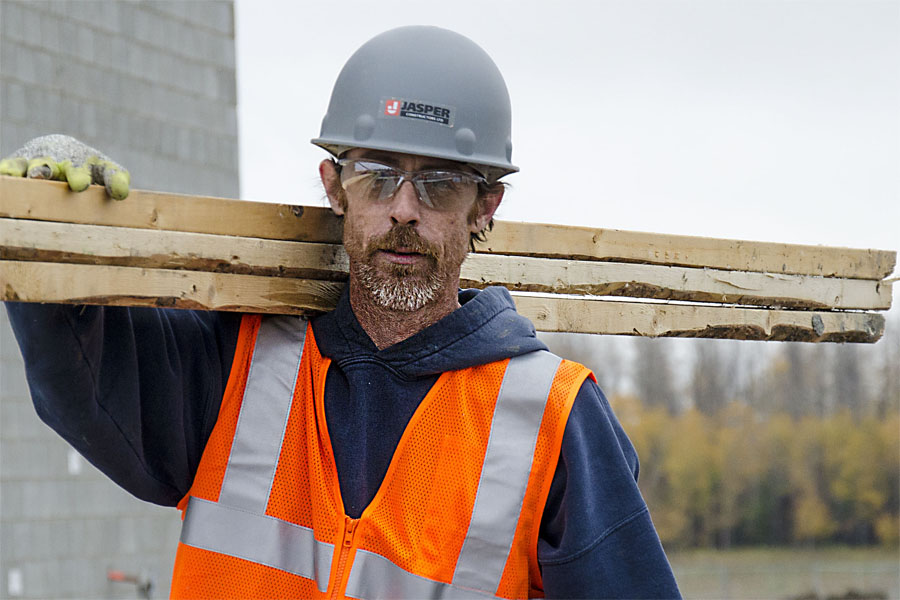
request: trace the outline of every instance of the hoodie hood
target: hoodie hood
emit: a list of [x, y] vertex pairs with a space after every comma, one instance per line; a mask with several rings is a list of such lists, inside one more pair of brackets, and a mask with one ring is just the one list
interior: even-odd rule
[[461, 290], [459, 296], [460, 308], [411, 337], [385, 349], [379, 351], [357, 320], [350, 304], [348, 287], [344, 290], [335, 310], [312, 320], [315, 338], [322, 355], [341, 363], [357, 360], [377, 360], [405, 379], [414, 379], [488, 363], [547, 348], [536, 336], [533, 324], [527, 319], [517, 314], [509, 291], [502, 287], [490, 287], [483, 290]]

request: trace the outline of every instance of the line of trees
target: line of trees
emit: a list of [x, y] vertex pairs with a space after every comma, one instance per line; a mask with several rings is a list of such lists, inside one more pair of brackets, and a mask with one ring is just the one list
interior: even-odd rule
[[675, 416], [663, 407], [645, 407], [637, 397], [617, 397], [612, 401], [641, 458], [640, 486], [663, 542], [669, 547], [726, 547], [757, 544], [776, 545], [832, 542], [836, 543], [897, 545], [900, 531], [900, 413], [896, 412], [881, 418], [868, 417], [858, 421], [846, 410], [824, 417], [808, 416], [796, 419], [782, 412], [763, 419], [748, 405], [733, 401], [712, 418], [693, 407]]
[[592, 367], [641, 458], [640, 485], [662, 540], [668, 548], [837, 543], [898, 545], [900, 541], [900, 319], [891, 320], [884, 338], [874, 346], [726, 341], [604, 338], [585, 336], [549, 336], [546, 340], [554, 351]]

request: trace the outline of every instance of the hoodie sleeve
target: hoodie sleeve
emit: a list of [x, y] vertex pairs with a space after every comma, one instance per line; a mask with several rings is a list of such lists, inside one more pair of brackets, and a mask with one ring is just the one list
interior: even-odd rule
[[546, 598], [680, 598], [679, 590], [644, 501], [637, 486], [638, 462], [636, 452], [599, 387], [588, 377], [577, 395], [564, 434], [559, 462], [551, 486], [542, 520], [538, 550]]
[[24, 359], [28, 384], [38, 416], [107, 476], [138, 498], [163, 505], [175, 505], [189, 489], [204, 447], [216, 419], [234, 353], [241, 316], [237, 314], [165, 309], [6, 303], [10, 321]]

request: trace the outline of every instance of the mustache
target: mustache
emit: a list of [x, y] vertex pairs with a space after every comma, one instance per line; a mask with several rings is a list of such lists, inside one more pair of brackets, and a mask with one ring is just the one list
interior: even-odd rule
[[440, 253], [438, 246], [430, 243], [419, 235], [411, 225], [397, 225], [387, 232], [370, 240], [368, 251], [370, 256], [379, 251], [396, 251], [401, 248], [406, 252], [413, 252], [437, 259]]

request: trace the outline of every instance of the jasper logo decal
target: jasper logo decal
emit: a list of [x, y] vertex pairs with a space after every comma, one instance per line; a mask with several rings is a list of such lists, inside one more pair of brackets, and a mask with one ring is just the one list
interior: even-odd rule
[[453, 126], [454, 107], [415, 100], [408, 100], [400, 98], [388, 98], [383, 100], [384, 108], [383, 114], [387, 117], [407, 118], [426, 121], [447, 126]]

